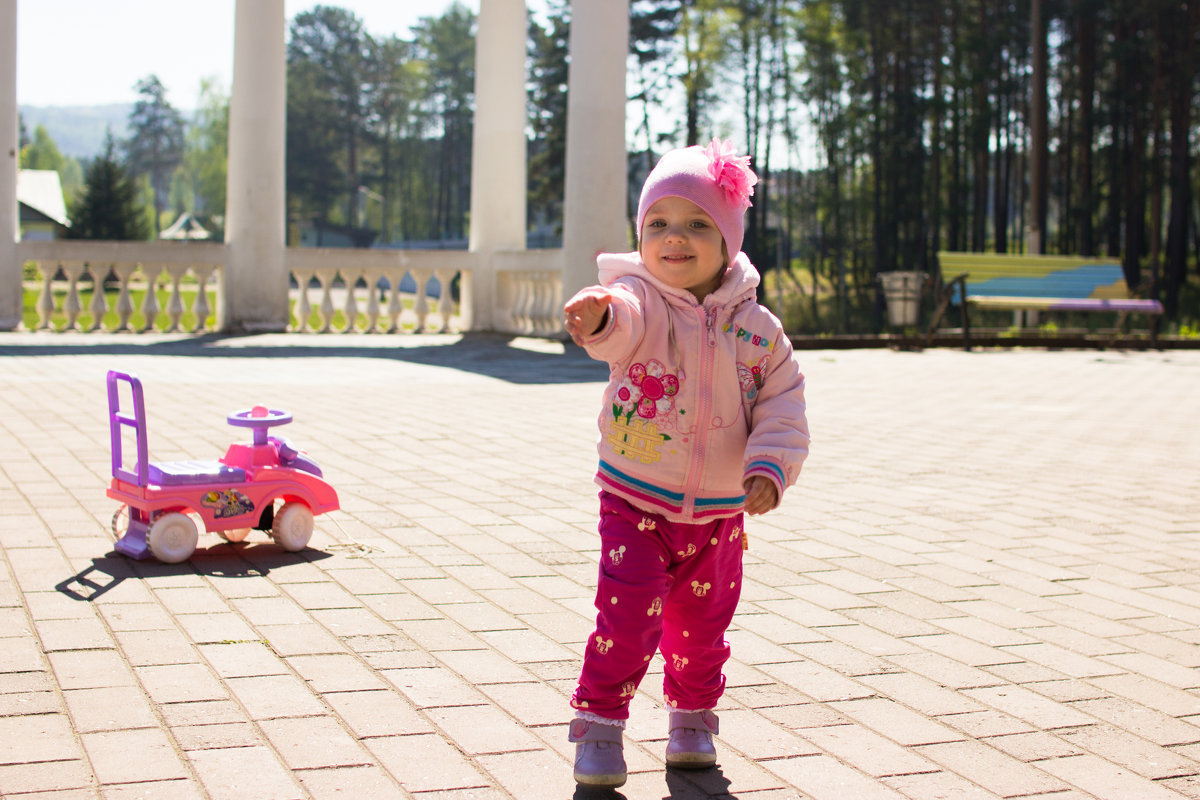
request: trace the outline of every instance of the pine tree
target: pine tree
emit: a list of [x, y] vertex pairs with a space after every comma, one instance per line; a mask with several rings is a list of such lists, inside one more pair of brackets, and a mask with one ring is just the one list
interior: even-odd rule
[[134, 177], [149, 176], [154, 212], [154, 233], [158, 234], [160, 215], [166, 204], [172, 174], [182, 161], [185, 147], [185, 123], [181, 115], [166, 99], [166, 89], [156, 75], [151, 75], [135, 84], [139, 97], [129, 118], [130, 137], [124, 144], [128, 165]]
[[116, 146], [110, 130], [106, 136], [103, 152], [87, 168], [84, 186], [72, 210], [70, 238], [98, 240], [145, 240], [148, 234], [143, 214], [139, 206], [136, 187], [116, 157]]

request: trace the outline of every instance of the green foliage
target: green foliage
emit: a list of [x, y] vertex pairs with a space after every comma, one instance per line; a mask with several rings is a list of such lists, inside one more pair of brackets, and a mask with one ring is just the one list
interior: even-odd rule
[[710, 128], [714, 105], [719, 92], [722, 61], [725, 57], [731, 19], [728, 13], [732, 4], [718, 0], [683, 0], [678, 31], [680, 47], [684, 60], [680, 81], [684, 90], [685, 111], [683, 144], [692, 145], [701, 143], [701, 130]]
[[315, 64], [303, 63], [289, 63], [287, 85], [287, 183], [289, 214], [292, 218], [306, 219], [313, 217], [327, 219], [338, 197], [345, 196], [344, 182], [338, 160], [339, 148], [335, 108], [319, 91], [319, 71]]
[[[840, 292], [837, 279], [821, 274], [815, 278], [797, 261], [781, 277], [778, 270], [769, 270], [763, 274], [764, 294], [763, 301], [781, 320], [789, 332], [808, 336], [840, 334], [872, 335], [888, 329], [877, 321], [875, 281], [860, 282], [853, 274], [848, 275], [844, 294]], [[1037, 326], [1038, 332], [1049, 337], [1071, 333], [1094, 334], [1117, 329], [1118, 313], [1089, 313], [1043, 312]], [[1178, 321], [1166, 320], [1160, 322], [1160, 330], [1163, 335], [1200, 339], [1200, 273], [1194, 270], [1181, 291], [1181, 303]], [[1027, 331], [1012, 326], [1012, 311], [973, 309], [970, 316], [972, 329], [995, 331], [1001, 335], [1015, 336]], [[927, 293], [922, 298], [919, 331], [923, 333], [933, 309], [933, 298]], [[1144, 331], [1149, 325], [1147, 316], [1134, 314], [1124, 323], [1127, 331]], [[951, 308], [942, 319], [941, 327], [958, 327], [958, 308]]]
[[416, 57], [425, 63], [427, 96], [434, 130], [441, 137], [433, 154], [427, 189], [434, 195], [425, 201], [430, 213], [428, 228], [429, 238], [457, 239], [466, 237], [469, 205], [473, 126], [473, 99], [475, 76], [474, 30], [476, 15], [462, 3], [455, 0], [440, 17], [425, 17], [412, 29]]
[[[762, 178], [747, 218], [747, 249], [766, 275], [775, 273], [778, 260], [796, 266], [781, 278], [797, 317], [808, 331], [871, 332], [884, 325], [875, 279], [880, 270], [911, 269], [932, 273], [938, 249], [1026, 250], [1032, 70], [1028, 3], [910, 3], [761, 0], [630, 0], [630, 147], [650, 161], [664, 149], [717, 136], [734, 138]], [[1190, 301], [1197, 175], [1194, 99], [1199, 72], [1193, 47], [1200, 21], [1193, 4], [1163, 3], [1145, 7], [1123, 2], [1042, 3], [1049, 32], [1050, 164], [1048, 251], [1128, 253], [1131, 286], [1158, 252], [1158, 291], [1173, 325], [1197, 327], [1194, 299]], [[422, 18], [405, 37], [373, 37], [353, 11], [321, 4], [295, 16], [288, 45], [287, 191], [289, 220], [369, 226], [391, 240], [460, 238], [467, 232], [474, 80], [474, 13], [457, 2], [439, 16]], [[529, 220], [554, 225], [562, 216], [569, 2], [550, 0], [529, 27]], [[214, 94], [191, 133], [170, 200], [175, 209], [222, 213], [228, 102]], [[161, 108], [166, 98], [146, 81], [146, 109]], [[22, 146], [33, 148], [38, 138], [21, 128]]]
[[72, 226], [69, 230], [69, 237], [76, 239], [122, 240], [145, 240], [148, 236], [148, 227], [144, 218], [144, 206], [138, 202], [136, 185], [117, 158], [111, 131], [106, 138], [104, 150], [89, 166], [85, 176], [84, 186], [71, 210]]
[[569, 60], [568, 48], [570, 24], [565, 5], [560, 2], [547, 19], [548, 27], [544, 29], [535, 21], [531, 21], [529, 28], [530, 75], [529, 102], [531, 137], [528, 165], [528, 193], [529, 219], [535, 223], [553, 225], [561, 235], [562, 208], [565, 183], [567, 90]]
[[848, 275], [844, 287], [835, 279], [825, 275], [814, 276], [801, 268], [798, 262], [781, 277], [778, 270], [770, 270], [763, 275], [763, 301], [781, 320], [789, 332], [808, 335], [823, 334], [872, 334], [881, 331], [874, 312], [875, 296], [874, 283], [860, 284], [853, 275]]
[[[377, 223], [383, 242], [405, 237], [407, 211], [413, 204], [405, 195], [416, 191], [405, 192], [403, 180], [419, 167], [404, 140], [417, 138], [425, 123], [425, 117], [421, 106], [426, 78], [426, 64], [415, 58], [413, 44], [393, 36], [383, 39], [368, 38], [369, 104], [375, 111], [368, 121], [368, 140], [375, 148], [367, 154], [367, 171], [378, 176], [378, 191], [372, 194], [379, 199], [376, 218], [364, 208], [363, 220], [371, 227]], [[399, 207], [401, 215], [393, 213]]]
[[677, 50], [681, 8], [677, 0], [632, 0], [630, 7], [630, 52], [633, 57], [630, 73], [627, 80], [631, 85], [630, 101], [639, 109], [638, 122], [629, 148], [635, 152], [644, 151], [647, 157], [646, 172], [653, 167], [653, 154], [661, 143], [677, 134], [676, 130], [660, 131], [654, 118], [669, 96], [676, 78], [672, 73], [671, 55]]
[[1179, 334], [1188, 338], [1200, 338], [1200, 268], [1195, 268], [1180, 289], [1177, 319], [1179, 327]]
[[21, 169], [46, 170], [59, 171], [64, 167], [66, 160], [51, 137], [44, 125], [38, 125], [35, 130], [33, 140], [21, 147], [19, 165]]
[[[314, 200], [315, 210], [326, 218], [336, 198], [344, 199], [343, 222], [352, 225], [357, 216], [359, 175], [361, 171], [360, 150], [366, 127], [366, 87], [368, 83], [367, 42], [361, 19], [348, 9], [317, 4], [311, 11], [297, 14], [292, 24], [288, 49], [288, 153], [289, 191], [295, 185], [294, 196]], [[293, 91], [293, 70], [296, 84]]]
[[203, 221], [216, 237], [220, 238], [226, 205], [226, 190], [229, 119], [229, 97], [213, 78], [201, 81], [200, 105], [191, 124], [187, 129], [183, 159], [173, 175], [170, 194], [171, 220], [184, 212], [191, 212]]
[[161, 230], [159, 222], [161, 211], [166, 206], [171, 176], [183, 159], [185, 126], [182, 116], [166, 99], [166, 90], [156, 75], [150, 75], [135, 84], [139, 95], [129, 118], [130, 137], [124, 143], [128, 167], [134, 177], [145, 175], [149, 180], [155, 235]]
[[[423, 17], [411, 30], [411, 39], [371, 36], [356, 15], [342, 8], [319, 6], [295, 16], [289, 33], [287, 91], [287, 183], [289, 220], [293, 225], [319, 223], [370, 228], [389, 240], [465, 238], [469, 211], [473, 118], [475, 13], [455, 2], [439, 17]], [[293, 227], [288, 240], [298, 239]]]
[[83, 168], [79, 161], [72, 157], [66, 157], [62, 166], [59, 171], [60, 181], [68, 208], [72, 206], [83, 186], [84, 180], [84, 173]]
[[1194, 327], [1185, 323], [1179, 326], [1179, 337], [1186, 339], [1200, 339], [1200, 327]]

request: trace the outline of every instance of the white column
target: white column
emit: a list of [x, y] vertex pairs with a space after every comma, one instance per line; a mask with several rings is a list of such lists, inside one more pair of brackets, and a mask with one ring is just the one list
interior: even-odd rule
[[525, 249], [526, 225], [526, 64], [527, 8], [524, 0], [481, 0], [476, 34], [475, 105], [473, 134], [469, 250], [474, 253], [472, 282], [473, 330], [487, 330], [493, 326], [493, 310], [496, 296], [493, 254], [499, 251], [520, 251]]
[[286, 105], [285, 0], [237, 0], [235, 13], [234, 64], [230, 109], [227, 187], [226, 236], [229, 253], [220, 318], [227, 329], [237, 331], [281, 331], [288, 325], [288, 278], [285, 262], [285, 140]]
[[625, 77], [629, 30], [629, 0], [574, 0], [571, 5], [570, 57], [564, 204], [564, 243], [563, 298], [596, 281], [595, 255], [599, 252], [622, 252], [630, 249], [626, 217], [627, 167], [625, 140]]
[[16, 83], [17, 65], [17, 0], [0, 0], [0, 330], [14, 330], [21, 322], [22, 302], [21, 265], [18, 261], [16, 243], [19, 227], [18, 207], [16, 191], [19, 151], [18, 113]]

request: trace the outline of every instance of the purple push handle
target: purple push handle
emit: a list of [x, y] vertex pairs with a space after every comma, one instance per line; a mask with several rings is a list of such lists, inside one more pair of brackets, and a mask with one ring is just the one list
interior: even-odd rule
[[253, 408], [236, 411], [228, 415], [227, 420], [230, 425], [251, 428], [253, 432], [253, 442], [255, 446], [265, 445], [268, 441], [268, 428], [290, 423], [293, 415], [285, 411], [274, 409], [269, 409], [263, 406], [254, 406]]
[[[141, 486], [147, 485], [149, 468], [143, 391], [140, 380], [135, 375], [110, 370], [107, 374], [107, 391], [109, 411], [112, 475], [116, 478]], [[136, 474], [123, 468], [121, 426], [128, 426], [134, 429], [137, 454]], [[133, 409], [131, 415], [120, 411], [119, 381], [125, 381], [130, 385]]]

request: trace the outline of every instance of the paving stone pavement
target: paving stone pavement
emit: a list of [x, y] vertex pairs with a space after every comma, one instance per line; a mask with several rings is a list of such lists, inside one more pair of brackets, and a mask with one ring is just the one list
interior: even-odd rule
[[[660, 661], [639, 691], [628, 732], [629, 783], [617, 793], [582, 793], [571, 780], [567, 703], [591, 624], [596, 555], [595, 422], [604, 367], [561, 343], [482, 336], [249, 336], [241, 338], [0, 333], [0, 795], [10, 798], [586, 798], [736, 798], [740, 800], [929, 798], [1200, 798], [1200, 352], [802, 350], [814, 447], [800, 482], [776, 512], [751, 521], [744, 598], [733, 626], [718, 768], [694, 773], [664, 771], [665, 714], [659, 703]], [[258, 403], [291, 411], [295, 421], [282, 432], [317, 460], [340, 495], [342, 510], [318, 517], [310, 549], [289, 555], [259, 533], [236, 545], [203, 533], [195, 556], [176, 566], [114, 555], [104, 374], [110, 368], [138, 373], [145, 386], [152, 459], [215, 458], [237, 437], [225, 414]]]

